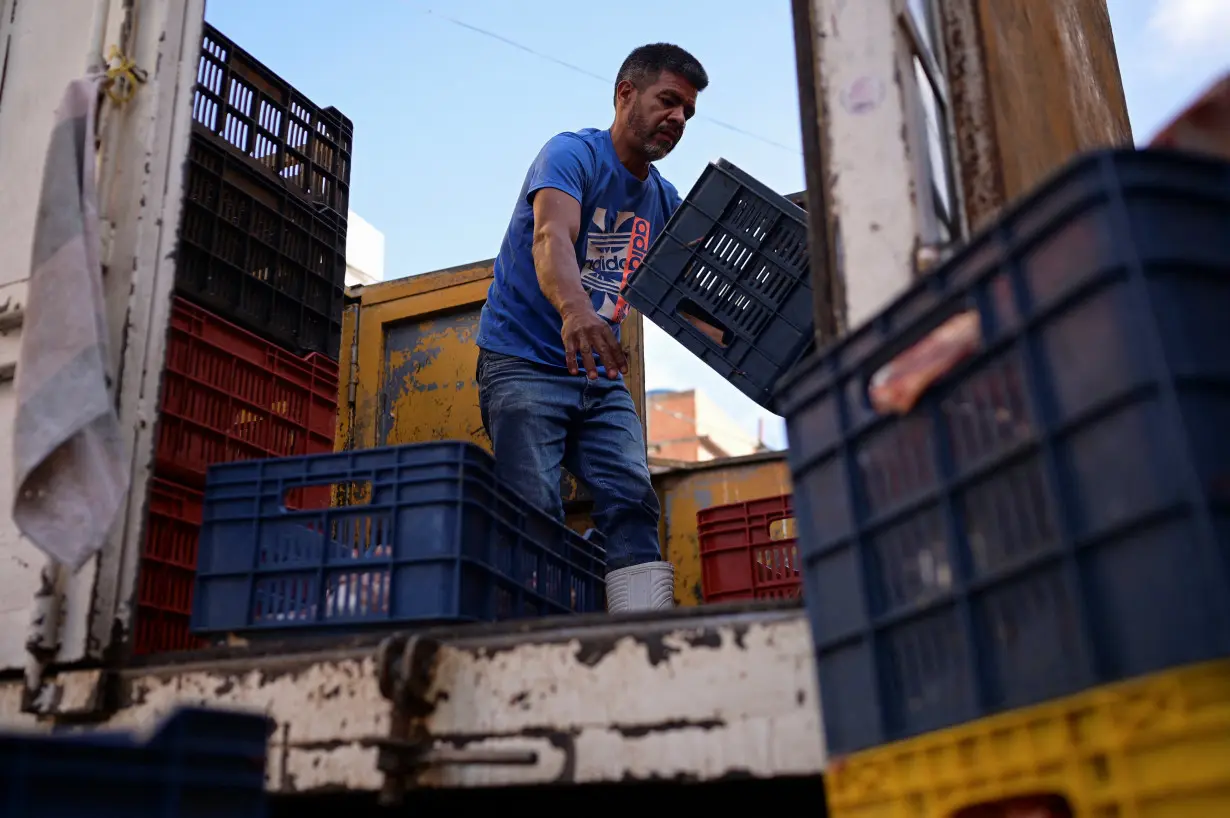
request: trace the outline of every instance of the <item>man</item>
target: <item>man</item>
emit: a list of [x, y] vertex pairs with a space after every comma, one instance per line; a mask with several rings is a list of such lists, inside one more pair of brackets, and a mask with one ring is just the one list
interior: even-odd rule
[[586, 484], [594, 498], [593, 520], [606, 541], [608, 611], [615, 612], [671, 607], [673, 603], [673, 565], [662, 560], [658, 538], [659, 503], [650, 480], [641, 425], [623, 378], [628, 365], [619, 343], [619, 328], [629, 309], [620, 295], [623, 280], [641, 259], [681, 201], [678, 191], [652, 167], [678, 144], [709, 77], [698, 61], [682, 48], [668, 43], [640, 46], [625, 59], [615, 82], [613, 124], [606, 130], [589, 128], [557, 135], [546, 143], [529, 169], [494, 267], [494, 279], [479, 323], [477, 376], [483, 424], [492, 439], [498, 474], [533, 504], [563, 521], [559, 484], [561, 464]]

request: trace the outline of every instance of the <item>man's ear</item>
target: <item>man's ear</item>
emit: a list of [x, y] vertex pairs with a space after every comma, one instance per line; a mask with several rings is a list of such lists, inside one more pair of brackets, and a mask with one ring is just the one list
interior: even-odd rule
[[635, 95], [637, 90], [634, 84], [629, 80], [625, 79], [618, 82], [615, 89], [615, 103], [617, 108], [621, 102], [625, 104], [631, 102]]

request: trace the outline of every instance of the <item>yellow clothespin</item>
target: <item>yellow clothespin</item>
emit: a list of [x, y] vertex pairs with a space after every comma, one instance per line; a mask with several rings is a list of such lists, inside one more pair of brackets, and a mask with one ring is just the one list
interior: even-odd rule
[[108, 96], [115, 104], [122, 105], [135, 96], [137, 85], [145, 83], [148, 77], [147, 72], [136, 66], [135, 62], [126, 56], [116, 45], [112, 45], [107, 56], [108, 68], [106, 72], [106, 89]]

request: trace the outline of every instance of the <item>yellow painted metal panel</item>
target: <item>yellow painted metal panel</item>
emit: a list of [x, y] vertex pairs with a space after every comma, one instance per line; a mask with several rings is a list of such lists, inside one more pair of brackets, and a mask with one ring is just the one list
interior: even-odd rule
[[[1147, 818], [1230, 816], [1230, 660], [1223, 659], [1168, 670], [1123, 681], [852, 753], [825, 771], [828, 814], [838, 818], [947, 818], [958, 815], [1060, 815]], [[1057, 799], [1050, 809], [1005, 808], [1005, 802], [1017, 799]]]
[[356, 377], [352, 370], [357, 366], [356, 351], [353, 346], [356, 340], [357, 323], [359, 311], [358, 304], [347, 303], [343, 311], [342, 326], [342, 338], [339, 357], [339, 388], [337, 421], [335, 439], [335, 451], [345, 451], [355, 448], [355, 442], [352, 436], [355, 431], [354, 409], [351, 398], [353, 386]]
[[666, 558], [675, 565], [675, 598], [680, 606], [700, 605], [703, 601], [697, 518], [697, 512], [715, 506], [789, 494], [793, 491], [783, 451], [712, 461], [656, 474], [654, 480], [663, 510], [661, 533]]
[[[338, 447], [363, 448], [384, 445], [445, 440], [467, 440], [490, 450], [490, 442], [481, 424], [475, 376], [478, 349], [475, 343], [479, 316], [494, 272], [491, 260], [350, 290], [355, 303], [344, 315]], [[634, 312], [627, 318], [621, 335], [631, 365], [627, 383], [644, 425], [643, 331], [641, 316]], [[585, 506], [587, 494], [571, 475], [564, 474], [561, 491], [567, 504]]]
[[[491, 448], [479, 418], [474, 370], [479, 349], [473, 344], [479, 314], [490, 282], [491, 262], [484, 262], [355, 289], [358, 304], [347, 313], [343, 331], [354, 344], [353, 352], [343, 343], [342, 367], [347, 376], [341, 387], [341, 403], [348, 406], [351, 427], [340, 439], [356, 449], [382, 445], [440, 440], [467, 440]], [[353, 401], [349, 379], [354, 378]], [[349, 366], [352, 354], [357, 365]]]
[[[443, 440], [468, 440], [490, 451], [490, 441], [483, 427], [477, 399], [476, 365], [479, 350], [475, 343], [482, 302], [471, 302], [466, 291], [481, 289], [472, 282], [459, 288], [458, 296], [470, 302], [451, 309], [439, 310], [414, 321], [400, 321], [390, 312], [398, 307], [398, 302], [388, 302], [372, 309], [381, 324], [383, 353], [379, 365], [381, 370], [375, 429], [377, 446]], [[483, 286], [478, 296], [486, 295]]]

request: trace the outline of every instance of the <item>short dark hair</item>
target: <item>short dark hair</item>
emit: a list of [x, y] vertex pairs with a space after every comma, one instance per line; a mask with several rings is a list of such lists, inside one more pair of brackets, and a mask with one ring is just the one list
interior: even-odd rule
[[656, 43], [638, 47], [627, 56], [620, 68], [615, 81], [616, 87], [622, 80], [629, 80], [639, 91], [655, 82], [662, 71], [668, 71], [682, 77], [699, 92], [704, 90], [710, 82], [707, 73], [699, 61], [690, 53], [677, 45], [666, 43]]

